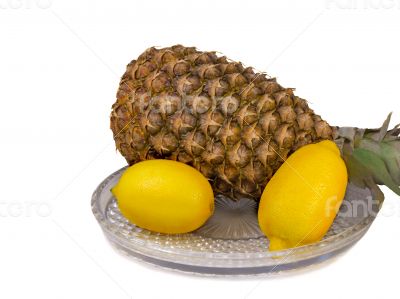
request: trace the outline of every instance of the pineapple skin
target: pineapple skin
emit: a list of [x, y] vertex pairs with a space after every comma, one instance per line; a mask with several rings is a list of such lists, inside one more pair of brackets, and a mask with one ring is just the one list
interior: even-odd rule
[[275, 78], [269, 78], [265, 74], [257, 73], [250, 67], [245, 68], [240, 62], [231, 61], [224, 56], [217, 56], [215, 52], [202, 52], [193, 47], [176, 46], [159, 49], [149, 48], [136, 59], [129, 63], [120, 83], [116, 101], [112, 107], [110, 122], [117, 148], [130, 165], [147, 159], [167, 159], [176, 160], [193, 166], [209, 179], [215, 192], [224, 194], [233, 199], [246, 197], [258, 200], [268, 181], [288, 156], [301, 146], [327, 139], [333, 140], [335, 129], [309, 108], [306, 101], [294, 95], [292, 88], [284, 88], [277, 83]]

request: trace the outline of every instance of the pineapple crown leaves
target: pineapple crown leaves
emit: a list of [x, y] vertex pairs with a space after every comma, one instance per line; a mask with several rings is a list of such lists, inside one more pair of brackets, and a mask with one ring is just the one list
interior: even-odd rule
[[385, 185], [398, 195], [400, 195], [400, 125], [395, 126], [392, 130], [388, 130], [391, 116], [391, 112], [380, 128], [376, 129], [363, 129], [344, 127], [338, 129], [338, 137], [336, 141], [340, 147], [349, 172], [349, 180], [360, 187], [368, 187], [383, 201], [383, 195], [377, 185]]

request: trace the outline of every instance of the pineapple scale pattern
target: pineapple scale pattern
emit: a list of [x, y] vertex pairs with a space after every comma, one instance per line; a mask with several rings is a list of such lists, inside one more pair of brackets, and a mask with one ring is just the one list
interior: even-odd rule
[[265, 74], [257, 73], [251, 68], [230, 60], [213, 52], [200, 52], [196, 48], [178, 45], [162, 49], [150, 48], [129, 64], [121, 80], [116, 101], [112, 107], [111, 118], [111, 126], [117, 148], [130, 165], [148, 159], [172, 159], [188, 164], [196, 168], [210, 180], [216, 193], [224, 194], [233, 199], [243, 197], [258, 199], [268, 181], [288, 156], [301, 146], [325, 139], [333, 139], [333, 128], [310, 109], [306, 101], [293, 94], [293, 89], [280, 87], [275, 78], [269, 78]]

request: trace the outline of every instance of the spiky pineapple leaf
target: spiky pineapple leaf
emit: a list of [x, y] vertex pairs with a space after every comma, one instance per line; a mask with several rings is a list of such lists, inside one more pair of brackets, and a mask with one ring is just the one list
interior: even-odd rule
[[388, 130], [391, 117], [391, 112], [379, 129], [339, 128], [336, 142], [341, 145], [342, 154], [347, 166], [349, 174], [349, 180], [360, 187], [368, 187], [377, 194], [383, 197], [383, 192], [378, 192], [379, 188], [376, 184], [384, 184], [399, 196], [400, 193], [400, 125], [395, 126], [392, 130]]
[[381, 127], [376, 137], [376, 141], [378, 142], [382, 142], [386, 135], [388, 131], [388, 128], [389, 126], [392, 113], [389, 113], [389, 114]]
[[374, 181], [379, 184], [383, 184], [385, 185], [398, 195], [400, 196], [400, 188], [392, 178], [389, 172], [384, 160], [380, 156], [374, 152], [366, 149], [361, 148], [357, 148], [353, 150], [352, 156], [359, 164], [363, 166], [362, 170], [367, 171], [363, 174], [358, 174], [365, 178], [369, 177], [373, 177]]
[[381, 154], [380, 156], [385, 158], [385, 163], [392, 178], [394, 182], [398, 185], [400, 185], [400, 171], [399, 173], [400, 165], [400, 152], [395, 145], [395, 143], [382, 143], [381, 148]]
[[363, 133], [363, 137], [370, 139], [378, 143], [382, 142], [384, 139], [388, 137], [388, 130], [392, 114], [393, 113], [389, 113], [389, 114], [385, 120], [380, 128], [376, 129], [365, 129], [365, 132]]
[[398, 185], [400, 185], [400, 145], [397, 140], [397, 142], [387, 142], [386, 138], [380, 142], [370, 139], [365, 139], [361, 140], [359, 144], [359, 148], [362, 148], [370, 151], [378, 155], [384, 162], [394, 182]]

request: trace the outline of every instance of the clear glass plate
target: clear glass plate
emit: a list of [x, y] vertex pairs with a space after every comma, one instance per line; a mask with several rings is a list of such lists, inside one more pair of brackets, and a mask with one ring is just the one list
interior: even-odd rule
[[125, 168], [122, 168], [109, 176], [100, 184], [93, 194], [91, 203], [93, 212], [107, 238], [117, 250], [136, 258], [159, 266], [191, 273], [214, 275], [251, 275], [285, 271], [312, 265], [329, 259], [347, 249], [354, 244], [365, 234], [380, 208], [369, 189], [361, 189], [353, 185], [348, 186], [345, 199], [333, 224], [324, 239], [319, 242], [309, 245], [280, 251], [268, 252], [268, 240], [260, 231], [257, 220], [257, 204], [252, 200], [244, 198], [235, 202], [223, 196], [216, 196], [214, 215], [199, 229], [191, 233], [176, 235], [171, 235], [156, 233], [140, 228], [128, 222], [121, 214], [110, 190], [117, 182]]

